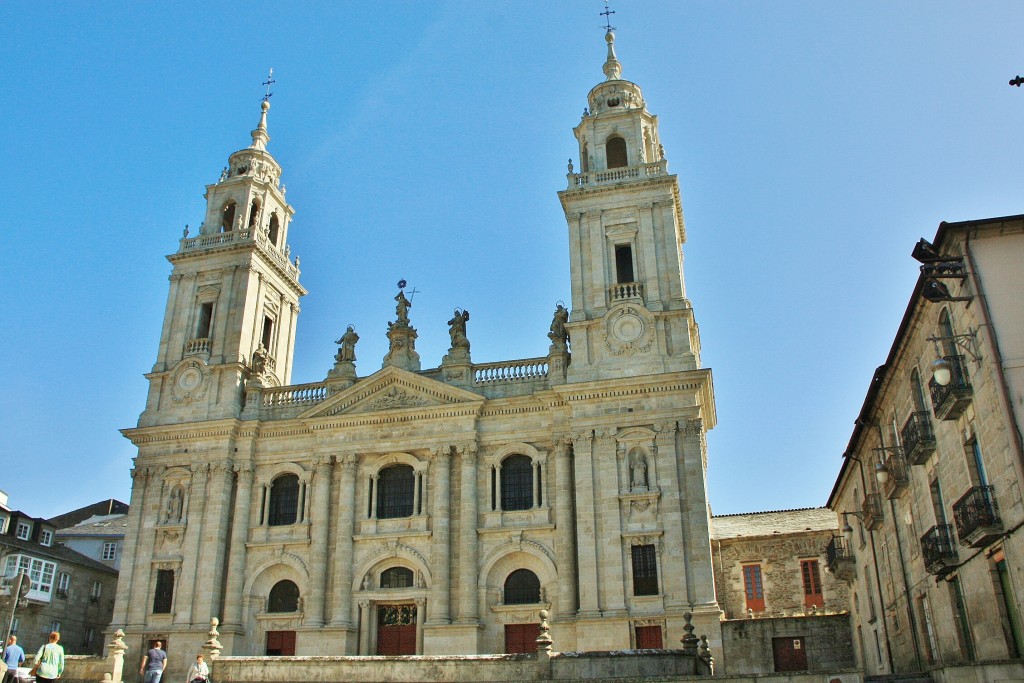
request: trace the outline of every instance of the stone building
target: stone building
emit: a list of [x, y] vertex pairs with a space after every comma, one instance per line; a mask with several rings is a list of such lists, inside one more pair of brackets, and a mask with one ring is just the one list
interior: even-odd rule
[[940, 224], [932, 243], [922, 239], [912, 254], [923, 265], [886, 362], [875, 371], [828, 504], [844, 521], [845, 535], [836, 538], [829, 548], [829, 569], [851, 583], [854, 638], [859, 663], [867, 673], [929, 672], [945, 680], [955, 679], [961, 664], [991, 668], [986, 678], [1021, 679], [1020, 659], [1006, 671], [1006, 660], [1024, 655], [1024, 631], [1021, 624], [1024, 548], [1019, 530], [1024, 522], [1024, 501], [1021, 496], [1024, 455], [1021, 439], [1024, 381], [1024, 216]]
[[648, 111], [639, 86], [624, 79], [608, 32], [604, 79], [589, 92], [583, 117], [573, 130], [579, 149], [579, 170], [570, 164], [567, 187], [559, 193], [570, 242], [571, 310], [558, 306], [550, 326], [548, 356], [486, 363], [472, 361], [465, 313], [457, 309], [449, 323], [452, 346], [437, 367], [421, 368], [414, 311], [405, 293], [365, 292], [362, 296], [395, 300], [395, 318], [387, 328], [390, 347], [380, 370], [361, 376], [355, 370], [357, 331], [345, 331], [333, 368], [321, 382], [291, 384], [300, 298], [306, 293], [289, 246], [293, 213], [280, 182], [282, 168], [268, 150], [267, 101], [249, 147], [231, 154], [221, 179], [206, 187], [207, 213], [198, 234], [181, 238], [175, 253], [165, 317], [145, 410], [125, 436], [137, 445], [124, 563], [112, 627], [125, 629], [130, 648], [162, 639], [176, 667], [192, 657], [206, 637], [211, 617], [219, 617], [226, 654], [461, 654], [534, 650], [541, 608], [550, 610], [552, 635], [562, 650], [605, 650], [678, 644], [687, 611], [716, 650], [721, 643], [709, 534], [705, 434], [716, 422], [712, 374], [701, 366], [698, 330], [684, 287], [681, 249], [686, 237], [677, 178], [670, 173], [659, 139], [658, 119]]
[[[8, 623], [27, 653], [33, 652], [45, 642], [50, 631], [59, 631], [62, 636], [61, 642], [68, 654], [100, 654], [103, 649], [103, 631], [111, 621], [118, 572], [111, 567], [59, 544], [56, 539], [57, 529], [48, 521], [8, 508], [5, 493], [0, 504], [0, 553], [3, 577], [0, 581], [0, 639], [6, 631]], [[13, 600], [19, 572], [29, 575], [30, 587], [20, 601]]]
[[825, 552], [836, 530], [836, 514], [827, 508], [816, 508], [716, 516], [712, 518], [711, 536], [717, 595], [725, 617], [722, 624], [724, 657], [729, 667], [719, 667], [719, 673], [766, 673], [786, 671], [820, 671], [850, 668], [854, 666], [849, 623], [849, 591], [846, 583], [825, 571]]

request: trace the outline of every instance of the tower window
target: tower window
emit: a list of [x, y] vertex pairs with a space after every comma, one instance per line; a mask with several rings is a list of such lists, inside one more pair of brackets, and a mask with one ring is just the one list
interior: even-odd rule
[[154, 614], [166, 614], [171, 612], [173, 594], [174, 590], [174, 570], [157, 570], [156, 585], [154, 594], [153, 611]]
[[628, 165], [626, 142], [622, 137], [612, 137], [607, 140], [605, 147], [606, 147], [607, 166], [609, 169], [629, 166]]
[[396, 465], [384, 469], [380, 472], [377, 487], [377, 518], [383, 519], [413, 516], [414, 491], [415, 479], [413, 468], [406, 465]]
[[258, 200], [254, 200], [251, 204], [248, 223], [249, 227], [257, 226], [259, 218], [261, 205]]
[[196, 338], [201, 339], [206, 339], [210, 337], [213, 308], [213, 302], [201, 303], [199, 311], [196, 334]]
[[268, 526], [280, 526], [294, 524], [297, 520], [299, 489], [299, 481], [297, 476], [293, 474], [286, 474], [275, 479], [271, 485], [268, 518]]
[[631, 244], [615, 245], [616, 278], [616, 282], [620, 284], [634, 282], [635, 280], [634, 276], [632, 250]]
[[517, 604], [535, 604], [541, 602], [541, 595], [539, 578], [531, 571], [526, 569], [518, 569], [509, 574], [504, 585], [504, 604], [510, 605]]
[[524, 455], [513, 455], [503, 461], [501, 467], [501, 509], [506, 511], [527, 510], [533, 507], [533, 464], [531, 459]]
[[632, 545], [633, 594], [637, 596], [658, 595], [658, 576], [655, 545]]
[[285, 613], [298, 611], [299, 590], [296, 584], [289, 580], [283, 580], [276, 583], [271, 589], [268, 597], [267, 612], [272, 613]]
[[222, 232], [228, 232], [232, 230], [235, 220], [236, 206], [234, 202], [229, 202], [222, 210]]
[[261, 340], [263, 347], [268, 353], [272, 353], [272, 346], [274, 321], [270, 316], [265, 316], [264, 319]]
[[270, 218], [269, 224], [268, 237], [270, 241], [274, 246], [278, 246], [279, 227], [279, 220], [277, 214], [273, 213]]

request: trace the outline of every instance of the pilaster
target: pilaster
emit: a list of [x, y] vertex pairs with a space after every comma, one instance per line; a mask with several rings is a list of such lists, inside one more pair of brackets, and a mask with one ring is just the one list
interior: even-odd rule
[[449, 512], [451, 503], [450, 490], [450, 446], [446, 446], [435, 449], [430, 477], [434, 487], [431, 554], [432, 582], [430, 593], [430, 613], [427, 620], [427, 625], [437, 625], [450, 623], [450, 516]]
[[478, 566], [478, 543], [477, 524], [478, 510], [477, 443], [461, 445], [458, 449], [461, 471], [459, 550], [460, 554], [458, 583], [459, 589], [459, 623], [477, 623], [479, 616], [477, 600]]
[[358, 456], [350, 453], [341, 458], [342, 468], [339, 498], [339, 513], [335, 541], [333, 604], [331, 626], [351, 627], [352, 592], [353, 570], [353, 543], [352, 536], [354, 527], [355, 499], [355, 484]]
[[600, 611], [596, 520], [594, 467], [592, 450], [593, 434], [591, 430], [573, 434], [573, 459], [575, 475], [577, 509], [576, 514], [577, 562], [578, 571], [577, 586], [579, 598], [578, 616], [585, 618], [600, 617]]
[[574, 517], [572, 507], [573, 490], [572, 485], [572, 459], [570, 449], [570, 440], [566, 437], [559, 437], [554, 444], [556, 536], [557, 542], [555, 547], [558, 575], [558, 592], [557, 621], [567, 621], [573, 618], [577, 609], [577, 592], [575, 556], [573, 538]]
[[232, 524], [226, 588], [224, 631], [239, 631], [243, 628], [241, 621], [244, 579], [247, 563], [247, 550], [246, 543], [249, 533], [252, 505], [252, 492], [255, 468], [252, 463], [245, 463], [237, 466], [237, 491]]
[[204, 538], [202, 542], [201, 559], [197, 569], [196, 595], [203, 596], [202, 601], [197, 601], [195, 618], [205, 623], [211, 618], [222, 613], [221, 609], [225, 579], [224, 573], [228, 552], [227, 543], [228, 539], [234, 478], [233, 464], [229, 459], [211, 464], [210, 469], [211, 484], [206, 503], [205, 518], [202, 529]]
[[596, 536], [600, 539], [597, 551], [597, 561], [602, 569], [598, 575], [602, 616], [622, 616], [626, 614], [624, 590], [625, 582], [623, 563], [623, 544], [620, 514], [617, 445], [614, 427], [597, 432], [596, 446], [594, 450], [594, 468], [596, 484], [595, 499], [596, 519]]
[[329, 455], [314, 460], [314, 485], [311, 505], [313, 510], [311, 517], [310, 574], [310, 590], [307, 595], [304, 605], [305, 616], [304, 625], [314, 627], [323, 626], [325, 622], [325, 596], [327, 592], [326, 576], [330, 506], [330, 485], [333, 472], [334, 458]]
[[205, 596], [200, 596], [196, 590], [200, 557], [206, 557], [202, 551], [203, 527], [207, 499], [206, 494], [208, 483], [210, 465], [205, 463], [191, 465], [191, 479], [189, 497], [188, 523], [183, 544], [183, 556], [180, 580], [175, 582], [174, 611], [174, 623], [184, 625], [192, 623], [192, 616], [200, 600], [205, 600]]

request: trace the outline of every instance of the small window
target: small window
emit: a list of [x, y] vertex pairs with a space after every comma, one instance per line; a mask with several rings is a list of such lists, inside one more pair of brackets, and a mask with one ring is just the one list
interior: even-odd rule
[[765, 608], [764, 592], [763, 587], [762, 574], [760, 565], [745, 565], [742, 569], [747, 609], [756, 612], [763, 612]]
[[10, 627], [10, 635], [18, 635], [20, 624], [20, 617], [13, 617]]
[[61, 630], [61, 621], [51, 621], [49, 631], [51, 632], [55, 632], [59, 633]]
[[620, 137], [612, 137], [607, 140], [606, 145], [607, 167], [610, 169], [624, 167], [628, 166], [626, 141]]
[[117, 542], [104, 542], [103, 546], [102, 555], [102, 559], [105, 561], [110, 561], [114, 560], [116, 556], [117, 546]]
[[264, 348], [268, 353], [272, 353], [273, 349], [272, 346], [274, 321], [271, 317], [265, 316], [264, 318], [262, 332], [261, 341]]
[[271, 485], [270, 490], [269, 512], [268, 525], [273, 526], [291, 525], [297, 522], [299, 489], [299, 481], [297, 476], [293, 474], [286, 474], [276, 478]]
[[634, 282], [634, 273], [632, 251], [631, 245], [627, 244], [615, 245], [616, 282], [620, 284]]
[[296, 584], [289, 580], [282, 580], [274, 585], [269, 594], [267, 606], [268, 613], [289, 613], [298, 611], [299, 590]]
[[102, 583], [99, 581], [93, 581], [90, 592], [90, 602], [94, 603], [98, 603], [100, 597], [102, 593]]
[[57, 586], [55, 593], [56, 597], [64, 599], [68, 598], [68, 594], [70, 583], [70, 574], [66, 572], [59, 574]]
[[526, 569], [518, 569], [509, 574], [504, 585], [504, 604], [510, 605], [519, 604], [536, 604], [541, 602], [541, 594], [539, 578], [531, 571]]
[[42, 530], [40, 534], [40, 544], [48, 547], [52, 545], [53, 536], [52, 531], [48, 530]]
[[819, 566], [817, 559], [801, 560], [801, 571], [804, 593], [804, 603], [805, 607], [816, 607], [820, 608], [824, 606]]
[[413, 571], [404, 567], [393, 567], [381, 572], [380, 585], [381, 589], [396, 588], [408, 588], [413, 586]]
[[513, 455], [506, 458], [501, 465], [501, 509], [506, 511], [527, 510], [533, 508], [533, 461], [526, 455]]
[[269, 223], [268, 238], [274, 246], [278, 246], [278, 241], [280, 226], [277, 214], [275, 211], [271, 216]]
[[94, 640], [95, 636], [95, 631], [94, 627], [88, 627], [83, 638], [83, 646], [87, 648], [91, 646]]
[[250, 207], [250, 211], [248, 223], [248, 227], [258, 226], [258, 222], [260, 213], [260, 205], [258, 200], [253, 200]]
[[234, 225], [235, 219], [236, 206], [234, 202], [229, 202], [222, 210], [222, 217], [221, 226], [222, 232], [228, 232], [232, 230]]
[[205, 302], [200, 305], [197, 324], [196, 334], [196, 338], [201, 339], [210, 338], [213, 310], [213, 302]]
[[377, 518], [382, 519], [408, 517], [413, 515], [415, 475], [412, 467], [405, 465], [396, 465], [384, 469], [380, 471], [377, 484]]
[[23, 540], [29, 540], [31, 533], [31, 526], [28, 522], [19, 521], [17, 525], [16, 532], [16, 538]]
[[154, 593], [153, 614], [167, 614], [171, 612], [175, 579], [173, 570], [157, 570], [156, 585]]
[[634, 545], [632, 549], [633, 593], [636, 596], [659, 595], [658, 576], [656, 556], [656, 549], [654, 545]]

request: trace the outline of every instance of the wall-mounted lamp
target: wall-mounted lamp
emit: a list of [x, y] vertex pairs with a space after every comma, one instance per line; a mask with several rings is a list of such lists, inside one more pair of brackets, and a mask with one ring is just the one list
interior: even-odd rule
[[853, 529], [848, 520], [848, 516], [852, 515], [862, 520], [864, 519], [864, 512], [852, 511], [847, 512], [843, 512], [844, 525], [842, 531], [848, 538], [852, 538]]
[[931, 302], [963, 301], [968, 302], [973, 298], [969, 296], [953, 297], [948, 287], [942, 280], [953, 279], [963, 282], [966, 276], [962, 257], [950, 256], [944, 256], [929, 242], [922, 238], [915, 246], [911, 254], [913, 258], [921, 263], [920, 269], [925, 280], [922, 286], [922, 297]]
[[883, 463], [880, 462], [875, 464], [875, 478], [880, 485], [885, 486], [889, 480], [890, 474]]
[[943, 356], [939, 346], [939, 342], [952, 342], [954, 346], [963, 350], [977, 365], [982, 360], [978, 351], [977, 330], [973, 329], [964, 334], [956, 334], [948, 336], [938, 336], [928, 337], [926, 341], [931, 341], [935, 344], [937, 358], [931, 365], [932, 374], [935, 382], [941, 386], [948, 386], [952, 379], [953, 366], [949, 359]]

